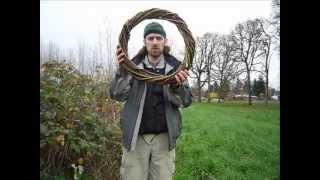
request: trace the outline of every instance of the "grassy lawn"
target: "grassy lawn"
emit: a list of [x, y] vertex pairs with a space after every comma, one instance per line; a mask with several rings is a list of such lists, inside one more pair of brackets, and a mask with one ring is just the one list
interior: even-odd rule
[[280, 124], [279, 120], [280, 116], [279, 104], [270, 104], [266, 106], [262, 103], [255, 104], [251, 106], [241, 103], [229, 103], [225, 102], [220, 104], [214, 103], [209, 104], [205, 103], [195, 103], [191, 106], [183, 110], [183, 129], [176, 148], [176, 172], [174, 180], [208, 180], [212, 179], [223, 180], [268, 180], [279, 179], [280, 136]]

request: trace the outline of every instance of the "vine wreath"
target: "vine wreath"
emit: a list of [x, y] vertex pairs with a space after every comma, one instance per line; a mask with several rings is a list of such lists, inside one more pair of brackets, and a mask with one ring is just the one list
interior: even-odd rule
[[[166, 84], [177, 84], [175, 77], [176, 73], [181, 70], [185, 69], [189, 70], [192, 66], [192, 63], [195, 51], [195, 41], [190, 30], [188, 28], [184, 20], [175, 13], [173, 13], [167, 10], [156, 8], [152, 8], [138, 13], [124, 24], [121, 32], [119, 36], [119, 45], [122, 49], [125, 55], [124, 61], [120, 66], [124, 69], [130, 74], [137, 79], [146, 81], [147, 83]], [[150, 72], [144, 69], [138, 69], [135, 63], [129, 60], [128, 53], [128, 43], [130, 36], [130, 32], [137, 24], [146, 19], [159, 19], [168, 21], [175, 24], [178, 30], [184, 39], [185, 47], [185, 52], [184, 59], [177, 70], [173, 74], [167, 75], [161, 75]]]

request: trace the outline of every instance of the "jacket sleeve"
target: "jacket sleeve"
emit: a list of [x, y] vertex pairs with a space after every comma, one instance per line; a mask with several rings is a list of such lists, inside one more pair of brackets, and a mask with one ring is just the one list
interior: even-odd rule
[[179, 107], [184, 108], [189, 106], [192, 104], [192, 100], [193, 96], [192, 97], [191, 89], [187, 80], [181, 85], [176, 86], [174, 85], [170, 85], [169, 88], [169, 100], [174, 104]]
[[129, 92], [131, 88], [132, 76], [127, 73], [121, 68], [119, 68], [116, 73], [114, 78], [111, 82], [109, 92], [112, 99], [123, 102], [123, 101], [127, 100]]

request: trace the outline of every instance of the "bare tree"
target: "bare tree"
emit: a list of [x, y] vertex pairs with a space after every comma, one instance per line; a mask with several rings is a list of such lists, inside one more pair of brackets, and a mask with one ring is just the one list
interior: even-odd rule
[[116, 49], [116, 45], [112, 37], [112, 31], [110, 23], [106, 23], [106, 27], [101, 31], [99, 31], [99, 38], [95, 46], [91, 46], [85, 41], [78, 41], [77, 48], [73, 49], [72, 48], [62, 49], [53, 41], [49, 41], [49, 43], [45, 43], [41, 38], [40, 43], [40, 64], [49, 59], [56, 60], [65, 60], [66, 62], [78, 67], [78, 69], [81, 73], [91, 75], [93, 78], [99, 70], [99, 76], [106, 76], [110, 79], [114, 73], [117, 65], [115, 62], [116, 54], [115, 56]]
[[271, 23], [274, 27], [274, 35], [273, 33], [274, 37], [273, 38], [279, 42], [280, 40], [280, 0], [272, 0], [272, 19]]
[[40, 65], [41, 65], [45, 62], [46, 58], [46, 49], [45, 44], [41, 38], [40, 40]]
[[74, 65], [75, 65], [76, 58], [74, 52], [74, 50], [70, 48], [69, 47], [66, 51], [66, 58], [68, 63]]
[[54, 41], [50, 40], [48, 44], [48, 59], [50, 60], [54, 60], [59, 61], [61, 56], [60, 52], [60, 48], [59, 47]]
[[263, 31], [263, 34], [261, 40], [261, 50], [263, 53], [262, 58], [263, 56], [264, 61], [262, 64], [262, 71], [260, 71], [263, 76], [264, 76], [265, 80], [265, 101], [266, 105], [268, 103], [269, 93], [269, 77], [270, 61], [272, 54], [271, 48], [273, 37], [272, 39], [272, 35], [270, 32], [270, 27], [271, 23], [266, 19], [260, 19], [261, 26]]
[[79, 42], [78, 45], [78, 68], [81, 73], [85, 73], [85, 54], [86, 56], [85, 47], [85, 43], [83, 42]]
[[97, 43], [98, 57], [98, 62], [96, 66], [96, 71], [99, 71], [99, 76], [106, 78], [106, 81], [109, 81], [110, 79], [115, 73], [117, 67], [117, 63], [115, 63], [116, 57], [116, 53], [115, 55], [116, 49], [116, 42], [114, 38], [113, 31], [111, 25], [110, 27], [110, 22], [108, 18], [106, 18], [104, 28], [101, 30], [99, 30], [99, 38]]
[[[207, 53], [205, 55], [205, 59], [206, 73], [207, 79], [208, 93], [210, 93], [211, 89], [210, 87], [212, 87], [211, 82], [212, 77], [211, 76], [211, 71], [213, 64], [214, 66], [215, 59], [217, 55], [218, 44], [218, 40], [219, 34], [217, 33], [206, 33], [203, 38], [208, 39], [209, 41]], [[212, 101], [211, 100], [211, 96], [208, 96], [208, 102]]]
[[113, 30], [111, 26], [110, 27], [110, 22], [108, 18], [106, 18], [106, 25], [102, 35], [102, 45], [104, 42], [105, 47], [102, 46], [105, 51], [104, 56], [102, 56], [101, 60], [105, 61], [107, 74], [114, 74], [114, 73], [116, 70], [116, 65], [115, 61], [116, 57], [115, 51], [116, 53], [116, 42], [113, 38]]
[[272, 0], [272, 15], [270, 23], [270, 28], [271, 26], [272, 30], [270, 34], [272, 37], [272, 41], [274, 45], [274, 49], [277, 50], [279, 56], [280, 54], [280, 0]]
[[97, 46], [94, 46], [94, 47], [90, 49], [90, 57], [87, 61], [88, 73], [92, 78], [94, 78], [96, 70], [96, 68], [99, 58], [98, 50]]
[[238, 94], [242, 94], [243, 87], [243, 83], [238, 76], [234, 85], [233, 92], [233, 93]]
[[258, 19], [253, 19], [255, 20], [248, 20], [243, 23], [240, 23], [236, 25], [235, 29], [232, 33], [232, 38], [234, 42], [236, 45], [237, 53], [237, 57], [238, 57], [236, 61], [240, 62], [244, 64], [247, 76], [248, 92], [249, 97], [248, 100], [249, 105], [252, 105], [252, 101], [251, 94], [252, 96], [251, 87], [251, 78], [250, 76], [252, 71], [254, 71], [254, 66], [258, 64], [256, 61], [263, 53], [260, 52], [261, 41], [261, 37], [263, 33], [263, 31]]
[[218, 85], [218, 89], [219, 101], [220, 103], [220, 99], [225, 97], [228, 90], [229, 82], [233, 80], [239, 76], [240, 74], [244, 72], [242, 68], [240, 63], [236, 61], [237, 56], [236, 55], [236, 44], [231, 40], [231, 36], [229, 35], [221, 35], [220, 37], [219, 35], [218, 48], [216, 57], [214, 60], [213, 65], [211, 69], [212, 75], [212, 80], [214, 80]]
[[209, 40], [201, 37], [202, 38], [198, 37], [196, 39], [196, 52], [197, 52], [193, 62], [193, 65], [191, 69], [192, 73], [190, 77], [196, 79], [196, 81], [198, 92], [198, 101], [201, 102], [201, 98], [202, 94], [201, 91], [207, 79], [206, 76], [206, 69], [207, 71], [206, 64], [206, 56], [208, 48]]
[[44, 41], [41, 37], [40, 42], [40, 64], [42, 64], [49, 60], [54, 60], [59, 61], [63, 59], [63, 51], [55, 42], [51, 40], [48, 42]]

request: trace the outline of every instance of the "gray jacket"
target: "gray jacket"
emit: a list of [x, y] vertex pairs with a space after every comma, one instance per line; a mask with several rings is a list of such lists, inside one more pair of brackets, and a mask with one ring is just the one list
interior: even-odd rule
[[[135, 148], [142, 116], [146, 93], [146, 82], [137, 80], [128, 75], [122, 68], [119, 68], [110, 86], [110, 94], [111, 98], [125, 103], [120, 115], [120, 122], [122, 133], [122, 142], [125, 148], [129, 150], [134, 150]], [[184, 85], [177, 86], [165, 85], [163, 86], [165, 106], [165, 114], [168, 126], [169, 142], [169, 151], [176, 147], [176, 139], [180, 136], [182, 124], [180, 109], [181, 108], [191, 105], [192, 101], [192, 97], [191, 90], [187, 81], [182, 84]], [[171, 55], [164, 55], [165, 64], [165, 73], [166, 75], [174, 73], [179, 66], [181, 62]], [[138, 55], [133, 60], [139, 69], [143, 69], [143, 60], [145, 57]]]

